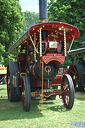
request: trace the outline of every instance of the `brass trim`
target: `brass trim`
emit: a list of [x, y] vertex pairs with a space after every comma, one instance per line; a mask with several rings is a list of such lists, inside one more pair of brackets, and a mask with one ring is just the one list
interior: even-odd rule
[[27, 76], [27, 74], [25, 73], [20, 73], [20, 77]]

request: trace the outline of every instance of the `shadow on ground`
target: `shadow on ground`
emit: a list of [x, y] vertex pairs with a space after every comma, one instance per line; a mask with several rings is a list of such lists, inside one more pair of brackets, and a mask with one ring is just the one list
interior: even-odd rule
[[29, 112], [25, 112], [22, 108], [22, 103], [20, 102], [9, 102], [8, 99], [7, 99], [3, 98], [5, 99], [0, 99], [0, 121], [5, 120], [13, 120], [22, 119], [26, 119], [24, 118], [29, 119], [43, 117], [42, 113], [39, 114], [36, 112], [38, 104], [40, 103], [36, 102], [33, 102], [32, 100], [31, 104], [31, 108]]

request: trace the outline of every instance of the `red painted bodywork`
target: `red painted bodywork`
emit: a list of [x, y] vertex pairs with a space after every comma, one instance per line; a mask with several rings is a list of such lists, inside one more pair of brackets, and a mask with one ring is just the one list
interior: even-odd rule
[[[58, 73], [54, 78], [51, 82], [50, 80], [50, 87], [56, 86], [60, 86], [62, 81], [62, 75], [63, 77], [62, 73]], [[33, 76], [31, 78], [31, 86], [35, 88], [36, 87], [41, 87], [42, 85], [42, 81]], [[48, 88], [48, 84], [47, 81], [44, 81], [44, 89], [47, 89]]]
[[[73, 39], [77, 39], [79, 36], [79, 32], [77, 28], [69, 24], [64, 23], [60, 22], [49, 22], [47, 23], [41, 23], [30, 28], [28, 32], [28, 35], [31, 35], [35, 32], [37, 32], [37, 36], [39, 33], [39, 28], [42, 28], [42, 30], [48, 30], [49, 32], [48, 31], [49, 37], [49, 41], [53, 41], [54, 40], [54, 37], [52, 38], [50, 34], [53, 33], [51, 34], [56, 34], [56, 30], [58, 34], [58, 36], [57, 34], [58, 38], [55, 38], [56, 40], [57, 41], [61, 43], [64, 39], [63, 30], [64, 27], [66, 30], [66, 34], [67, 38], [66, 39], [67, 41], [71, 41], [73, 38], [74, 35], [76, 37]], [[59, 29], [60, 28], [62, 29]]]
[[[47, 30], [48, 34], [48, 37], [45, 38], [45, 42], [52, 41], [56, 41], [60, 43], [64, 42], [64, 27], [66, 31], [66, 41], [68, 42], [73, 40], [73, 38], [76, 39], [79, 37], [79, 32], [77, 28], [71, 25], [65, 23], [59, 22], [50, 22], [46, 23], [41, 23], [37, 25], [31, 27], [28, 32], [28, 36], [31, 36], [33, 41], [34, 39], [34, 33], [36, 33], [36, 43], [39, 42], [39, 29], [41, 28], [43, 32], [43, 30]], [[52, 61], [55, 61], [56, 62], [56, 66], [58, 67], [59, 70], [59, 65], [60, 63], [64, 63], [65, 58], [66, 57], [61, 54], [58, 54], [57, 52], [57, 48], [56, 51], [53, 53], [52, 49], [51, 51], [47, 50], [47, 53], [44, 55], [43, 56], [44, 63], [47, 64]], [[34, 76], [33, 71], [33, 67], [31, 67], [32, 73], [31, 79], [31, 83], [32, 87], [41, 87], [41, 84], [42, 86], [41, 80], [38, 79]], [[50, 82], [50, 86], [56, 85], [60, 85], [61, 83], [62, 78], [62, 74], [56, 74], [56, 77]], [[25, 39], [25, 41], [21, 43], [22, 48], [27, 45], [27, 41]], [[22, 63], [22, 61], [24, 62], [22, 57], [24, 57], [24, 55], [22, 56], [23, 55], [19, 56], [19, 59]], [[44, 82], [44, 88], [48, 87], [47, 86], [47, 82], [45, 80]], [[31, 63], [31, 59], [32, 57], [33, 56], [29, 55], [28, 59]], [[23, 71], [25, 65], [22, 64], [22, 68], [21, 70]], [[32, 46], [32, 42], [28, 39], [31, 46]], [[56, 37], [54, 36], [51, 35], [56, 35]], [[57, 36], [56, 34], [57, 32]]]
[[[48, 64], [50, 61], [55, 61], [56, 62], [56, 65], [59, 70], [59, 64], [64, 62], [65, 58], [64, 56], [62, 56], [62, 54], [56, 54], [56, 53], [47, 53], [45, 56], [43, 56], [43, 59], [45, 64]], [[50, 81], [50, 87], [55, 85], [61, 85], [61, 81], [62, 81], [62, 74], [59, 74], [60, 73], [56, 74], [56, 75], [52, 81]], [[42, 81], [38, 79], [34, 75], [32, 75], [32, 77], [31, 77], [31, 84], [32, 84], [32, 87], [41, 87], [42, 86]], [[48, 88], [48, 84], [47, 81], [44, 81], [44, 88]], [[33, 74], [33, 73], [32, 73]]]
[[[39, 36], [39, 28], [42, 28], [42, 30], [47, 30], [48, 32], [49, 37], [46, 38], [47, 42], [49, 40], [50, 41], [54, 41], [55, 40], [60, 43], [64, 41], [64, 35], [63, 30], [65, 27], [66, 33], [66, 41], [68, 42], [73, 40], [73, 36], [75, 40], [76, 39], [79, 37], [79, 32], [77, 28], [69, 24], [68, 24], [61, 22], [48, 22], [46, 23], [41, 23], [31, 27], [30, 28], [28, 31], [28, 36], [30, 36], [31, 34], [33, 40], [34, 38], [34, 33], [36, 33], [36, 38], [40, 37]], [[27, 45], [27, 41], [26, 40], [22, 42], [21, 45], [22, 46], [23, 46]], [[52, 33], [54, 35], [56, 35], [56, 37], [52, 37]], [[57, 31], [57, 36], [56, 34]]]
[[47, 65], [50, 61], [55, 61], [59, 63], [63, 63], [65, 59], [64, 55], [63, 57], [62, 54], [49, 53], [48, 53], [44, 56], [43, 57], [44, 61]]
[[[33, 46], [33, 44], [30, 38], [31, 37], [34, 42], [34, 33], [36, 33], [36, 44], [35, 44], [36, 46], [39, 42], [40, 41], [39, 36], [40, 36], [39, 33], [40, 27], [42, 31], [46, 31], [48, 36], [46, 36], [44, 40], [41, 41], [47, 43], [50, 41], [55, 41], [60, 43], [64, 42], [64, 28], [66, 32], [66, 42], [72, 41], [73, 39], [77, 39], [79, 36], [79, 32], [77, 28], [71, 25], [65, 23], [59, 22], [49, 22], [47, 23], [41, 23], [37, 25], [30, 27], [27, 33], [28, 34], [28, 38], [25, 40], [20, 44], [21, 46], [21, 50], [25, 48], [23, 47], [27, 47], [27, 42], [28, 44], [28, 45]], [[32, 63], [33, 57], [32, 59], [32, 54], [29, 53], [28, 57], [26, 60], [25, 57], [26, 57], [25, 54], [21, 53], [22, 54], [18, 55], [18, 62], [20, 62], [21, 71], [22, 73], [25, 69], [26, 63], [25, 61], [28, 61], [29, 62], [28, 65], [30, 64], [30, 68], [31, 78], [30, 77], [31, 85], [32, 89], [37, 88], [35, 89], [40, 88], [42, 87], [42, 80], [38, 79], [35, 75], [33, 69], [34, 71], [33, 67], [34, 68]], [[49, 49], [48, 46], [46, 52], [42, 57], [45, 64], [49, 64], [49, 62], [54, 61], [55, 61], [56, 65], [59, 71], [59, 65], [60, 63], [64, 63], [65, 59], [65, 55], [64, 57], [63, 54], [58, 53], [57, 48], [55, 49]], [[55, 86], [61, 85], [62, 77], [62, 73], [57, 72], [59, 73], [49, 82], [50, 87]], [[48, 81], [44, 81], [43, 84], [44, 89], [46, 88], [47, 90], [48, 86]], [[39, 53], [38, 55], [37, 55], [39, 60], [40, 59], [39, 56], [38, 57]], [[33, 52], [33, 49], [32, 50]]]
[[53, 80], [52, 81], [52, 86], [55, 86], [58, 85], [56, 86], [61, 85], [62, 79], [62, 74], [57, 74]]

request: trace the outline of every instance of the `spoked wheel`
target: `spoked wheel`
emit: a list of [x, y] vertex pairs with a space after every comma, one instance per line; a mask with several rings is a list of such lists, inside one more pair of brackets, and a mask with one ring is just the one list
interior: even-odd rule
[[31, 94], [30, 81], [28, 76], [23, 76], [22, 81], [22, 102], [23, 108], [26, 112], [30, 110], [31, 98]]
[[[18, 63], [17, 62], [9, 62], [8, 66], [7, 66], [7, 95], [8, 95], [8, 99], [9, 101], [19, 101], [21, 99], [20, 91], [19, 88], [17, 88], [13, 86], [13, 76], [15, 76], [17, 72], [18, 73]], [[17, 82], [19, 82], [17, 81]], [[18, 83], [17, 84], [18, 84]]]
[[64, 75], [62, 79], [62, 83], [61, 88], [63, 93], [62, 94], [62, 98], [64, 107], [66, 107], [68, 109], [72, 109], [74, 102], [74, 87], [72, 79], [70, 75], [69, 74], [65, 74], [67, 75]]
[[71, 65], [68, 72], [71, 76], [73, 80], [74, 86], [75, 90], [76, 88], [76, 86], [78, 82], [78, 72], [77, 68], [75, 64], [71, 64]]
[[[69, 69], [69, 73], [71, 76], [73, 80], [75, 88], [79, 91], [83, 91], [84, 89], [82, 82], [82, 74], [84, 71], [85, 70], [83, 65], [80, 63], [74, 63], [76, 64], [72, 64]], [[78, 88], [76, 88], [76, 86], [78, 83]]]

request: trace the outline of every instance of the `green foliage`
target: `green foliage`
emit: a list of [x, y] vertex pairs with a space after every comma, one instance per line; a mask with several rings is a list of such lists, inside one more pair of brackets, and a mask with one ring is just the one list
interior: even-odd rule
[[23, 24], [24, 28], [23, 29], [23, 33], [25, 31], [30, 27], [36, 24], [38, 24], [39, 18], [39, 14], [38, 13], [26, 11], [27, 12], [23, 12], [24, 18]]
[[3, 47], [4, 51], [4, 54], [0, 49], [0, 57], [4, 59], [1, 59], [1, 63], [4, 63], [6, 65], [10, 58], [9, 57], [8, 51], [9, 47], [13, 44], [14, 40], [15, 40], [19, 37], [22, 26], [22, 23], [23, 15], [21, 11], [21, 8], [19, 4], [19, 0], [0, 0], [0, 43], [1, 43], [0, 47]]
[[49, 13], [49, 20], [53, 21], [57, 21], [64, 22], [71, 24], [75, 26], [79, 29], [80, 33], [80, 37], [78, 41], [77, 40], [78, 44], [77, 47], [80, 46], [81, 46], [81, 41], [82, 43], [85, 39], [85, 35], [84, 30], [85, 32], [84, 28], [85, 28], [84, 26], [85, 22], [84, 16], [85, 18], [85, 10], [84, 12], [85, 8], [85, 4], [84, 0], [82, 0], [80, 3], [80, 0], [73, 0], [69, 1], [65, 0], [67, 1], [59, 0], [51, 0], [51, 2], [49, 2], [49, 7], [48, 5]]
[[[32, 13], [27, 11], [22, 13], [20, 3], [19, 5], [19, 0], [0, 0], [0, 63], [5, 64], [3, 65], [7, 65], [8, 62], [11, 61], [12, 54], [9, 54], [8, 51], [9, 48], [15, 41], [16, 40], [20, 37], [20, 35], [30, 27], [38, 23], [38, 18], [39, 20], [38, 14], [34, 13], [36, 12], [32, 12]], [[15, 55], [15, 52], [14, 53]]]
[[4, 61], [3, 55], [5, 51], [5, 47], [0, 43], [0, 60], [2, 60], [0, 63], [2, 62], [3, 65]]
[[[69, 24], [71, 24], [75, 26], [79, 29], [80, 33], [80, 35], [79, 39], [75, 40], [73, 45], [72, 48], [72, 49], [76, 49], [82, 47], [81, 43], [82, 44], [83, 41], [84, 43], [85, 39], [85, 4], [84, 0], [80, 1], [81, 0], [69, 0], [71, 1], [65, 0], [66, 1], [60, 0], [50, 0], [48, 7], [49, 16], [49, 20], [52, 21], [56, 21], [65, 22]], [[73, 62], [73, 57], [71, 56], [69, 56], [67, 60], [69, 60], [72, 64]], [[68, 64], [67, 61], [66, 64]]]

